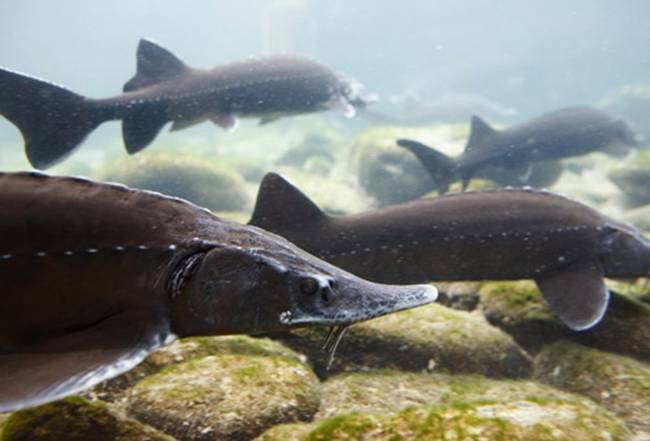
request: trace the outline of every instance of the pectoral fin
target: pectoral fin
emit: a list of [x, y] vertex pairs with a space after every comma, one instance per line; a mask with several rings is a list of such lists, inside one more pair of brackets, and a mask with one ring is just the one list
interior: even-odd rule
[[521, 183], [527, 183], [530, 178], [533, 172], [533, 165], [529, 162], [525, 162], [527, 163], [522, 163], [514, 165], [511, 169], [515, 174]]
[[229, 114], [221, 114], [217, 115], [210, 116], [211, 121], [223, 129], [229, 132], [234, 131], [237, 127], [239, 123], [238, 119], [235, 115]]
[[13, 349], [10, 353], [0, 353], [0, 413], [48, 402], [74, 393], [125, 372], [141, 362], [151, 351], [163, 343], [169, 334], [166, 325], [159, 320], [153, 320], [143, 314], [123, 313], [106, 319], [88, 328], [64, 335], [43, 340], [31, 345]]
[[604, 315], [608, 305], [610, 294], [603, 281], [603, 272], [596, 263], [588, 262], [573, 264], [563, 269], [542, 276], [535, 279], [537, 285], [542, 292], [553, 312], [571, 329], [577, 331], [589, 329], [598, 323]]

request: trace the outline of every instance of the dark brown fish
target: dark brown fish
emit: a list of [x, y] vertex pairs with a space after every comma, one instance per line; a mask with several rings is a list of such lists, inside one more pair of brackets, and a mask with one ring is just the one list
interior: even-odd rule
[[460, 178], [465, 189], [471, 179], [484, 168], [490, 166], [517, 173], [521, 184], [526, 184], [531, 175], [533, 163], [582, 155], [595, 151], [599, 151], [616, 156], [626, 155], [631, 147], [637, 145], [637, 137], [624, 120], [612, 116], [600, 110], [587, 107], [573, 107], [554, 111], [504, 130], [497, 131], [477, 116], [472, 117], [470, 135], [463, 154], [454, 158], [450, 158], [434, 149], [413, 140], [402, 139], [397, 141], [398, 145], [411, 151], [420, 161], [432, 177], [439, 191], [443, 193], [449, 190], [449, 184]]
[[74, 178], [53, 177], [29, 173], [0, 173], [0, 227], [2, 234], [0, 245], [0, 413], [62, 397], [117, 375], [135, 366], [152, 350], [177, 336], [255, 333], [305, 326], [335, 326], [338, 338], [349, 324], [434, 301], [437, 291], [431, 286], [389, 286], [364, 281], [308, 254], [278, 236], [254, 227], [224, 221], [189, 203], [157, 194]]
[[338, 108], [348, 116], [354, 116], [355, 108], [363, 106], [376, 99], [374, 95], [365, 93], [360, 83], [310, 59], [289, 55], [272, 55], [205, 69], [190, 68], [168, 50], [144, 38], [137, 47], [137, 74], [125, 84], [122, 95], [104, 99], [91, 99], [76, 94], [60, 86], [5, 69], [0, 69], [0, 114], [16, 125], [24, 135], [26, 155], [33, 166], [40, 169], [49, 167], [63, 160], [77, 148], [90, 132], [107, 120], [122, 120], [123, 137], [127, 151], [131, 154], [138, 152], [151, 143], [165, 124], [173, 120], [172, 130], [177, 130], [208, 120], [226, 129], [234, 129], [239, 118], [260, 118], [262, 125], [284, 116], [302, 114]]
[[327, 216], [306, 195], [278, 175], [269, 173], [263, 180], [250, 224], [281, 235], [314, 255], [367, 279], [385, 283], [417, 283], [429, 281], [534, 279], [554, 312], [573, 330], [589, 329], [601, 320], [610, 296], [602, 277], [625, 278], [647, 277], [650, 272], [650, 241], [637, 228], [614, 220], [585, 205], [551, 193], [529, 189], [454, 193], [387, 207], [363, 213], [344, 216]]

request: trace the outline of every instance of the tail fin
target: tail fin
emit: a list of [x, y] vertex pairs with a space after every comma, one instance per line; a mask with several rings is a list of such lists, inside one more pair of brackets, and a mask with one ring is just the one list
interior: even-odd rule
[[24, 138], [26, 155], [33, 166], [39, 169], [45, 169], [63, 160], [77, 148], [89, 133], [97, 127], [104, 119], [93, 107], [88, 99], [51, 83], [0, 68], [0, 114], [9, 120], [19, 128]]
[[431, 176], [435, 184], [437, 190], [441, 193], [447, 192], [451, 183], [457, 175], [457, 168], [453, 159], [434, 149], [416, 141], [404, 139], [400, 139], [396, 141], [398, 145], [412, 152], [418, 159]]

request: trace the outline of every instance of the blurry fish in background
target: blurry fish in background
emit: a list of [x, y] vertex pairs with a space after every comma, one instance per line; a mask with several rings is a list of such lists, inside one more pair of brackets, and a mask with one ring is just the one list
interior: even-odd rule
[[515, 108], [506, 106], [479, 95], [464, 93], [446, 94], [434, 99], [428, 99], [413, 91], [408, 91], [401, 94], [391, 96], [386, 100], [387, 104], [386, 110], [365, 110], [359, 115], [373, 123], [380, 124], [413, 125], [424, 125], [436, 123], [445, 123], [464, 122], [474, 114], [480, 114], [492, 119], [506, 121], [518, 114]]
[[535, 162], [553, 160], [599, 151], [615, 157], [621, 157], [627, 155], [633, 147], [638, 145], [638, 138], [625, 121], [610, 115], [600, 110], [588, 107], [573, 107], [554, 111], [504, 130], [499, 131], [494, 129], [478, 116], [472, 116], [470, 135], [463, 154], [455, 158], [451, 158], [436, 150], [414, 140], [400, 139], [396, 144], [409, 150], [416, 156], [431, 175], [440, 192], [448, 191], [450, 183], [462, 178], [463, 190], [479, 170], [489, 166], [493, 166], [512, 171], [518, 174], [521, 184], [527, 184]]
[[362, 84], [346, 75], [340, 74], [313, 60], [293, 55], [271, 55], [214, 67], [210, 69], [195, 69], [187, 66], [171, 52], [151, 41], [142, 39], [137, 47], [137, 74], [125, 84], [121, 95], [103, 99], [90, 99], [74, 93], [54, 84], [5, 69], [0, 69], [0, 113], [18, 127], [23, 135], [27, 157], [33, 166], [40, 169], [47, 168], [63, 160], [79, 146], [88, 134], [105, 121], [122, 120], [123, 139], [129, 154], [137, 153], [151, 143], [165, 124], [173, 122], [171, 130], [179, 130], [208, 120], [229, 131], [237, 126], [239, 118], [259, 118], [262, 125], [287, 116], [339, 109], [348, 117], [354, 117], [356, 110], [376, 100], [376, 95], [366, 93]]

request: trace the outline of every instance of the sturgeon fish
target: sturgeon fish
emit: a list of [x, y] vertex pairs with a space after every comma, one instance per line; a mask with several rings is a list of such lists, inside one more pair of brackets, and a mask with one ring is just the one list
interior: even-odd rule
[[61, 398], [127, 371], [143, 360], [151, 351], [177, 337], [266, 332], [305, 326], [328, 326], [336, 330], [328, 348], [332, 355], [346, 327], [353, 323], [434, 301], [438, 292], [431, 285], [391, 286], [365, 281], [304, 252], [281, 237], [257, 228], [225, 221], [187, 202], [154, 193], [75, 178], [55, 177], [33, 173], [0, 173], [0, 227], [3, 235], [0, 244], [0, 413]]
[[639, 230], [628, 224], [618, 222], [583, 204], [552, 193], [530, 189], [472, 191], [419, 200], [353, 215], [333, 216], [325, 214], [303, 193], [279, 175], [272, 173], [263, 178], [250, 224], [283, 236], [305, 250], [361, 277], [384, 283], [416, 283], [434, 281], [534, 279], [553, 312], [572, 330], [586, 330], [597, 324], [605, 313], [610, 296], [602, 277], [625, 278], [647, 277], [650, 272], [650, 242]]
[[239, 118], [261, 118], [260, 123], [265, 124], [284, 116], [302, 114], [338, 108], [347, 116], [353, 117], [356, 109], [376, 100], [376, 95], [366, 93], [359, 82], [310, 59], [292, 55], [271, 55], [205, 69], [190, 68], [168, 50], [149, 40], [141, 39], [137, 49], [137, 74], [125, 84], [121, 95], [103, 99], [90, 99], [48, 82], [5, 69], [0, 69], [0, 113], [19, 128], [24, 138], [26, 155], [35, 168], [44, 169], [62, 161], [78, 147], [90, 132], [107, 120], [122, 120], [122, 132], [126, 149], [129, 154], [137, 153], [151, 143], [165, 124], [173, 120], [172, 130], [178, 130], [209, 120], [225, 129], [235, 129]]
[[624, 120], [614, 117], [600, 110], [588, 107], [573, 107], [554, 111], [501, 131], [495, 130], [478, 116], [472, 116], [470, 135], [465, 147], [464, 153], [457, 157], [451, 158], [434, 149], [414, 140], [400, 139], [397, 144], [413, 153], [432, 177], [440, 193], [447, 192], [451, 183], [458, 179], [462, 180], [464, 190], [470, 181], [483, 167], [491, 166], [515, 172], [523, 185], [530, 178], [534, 162], [552, 160], [583, 155], [597, 150], [618, 157], [628, 154], [631, 147], [638, 145], [638, 138]]

